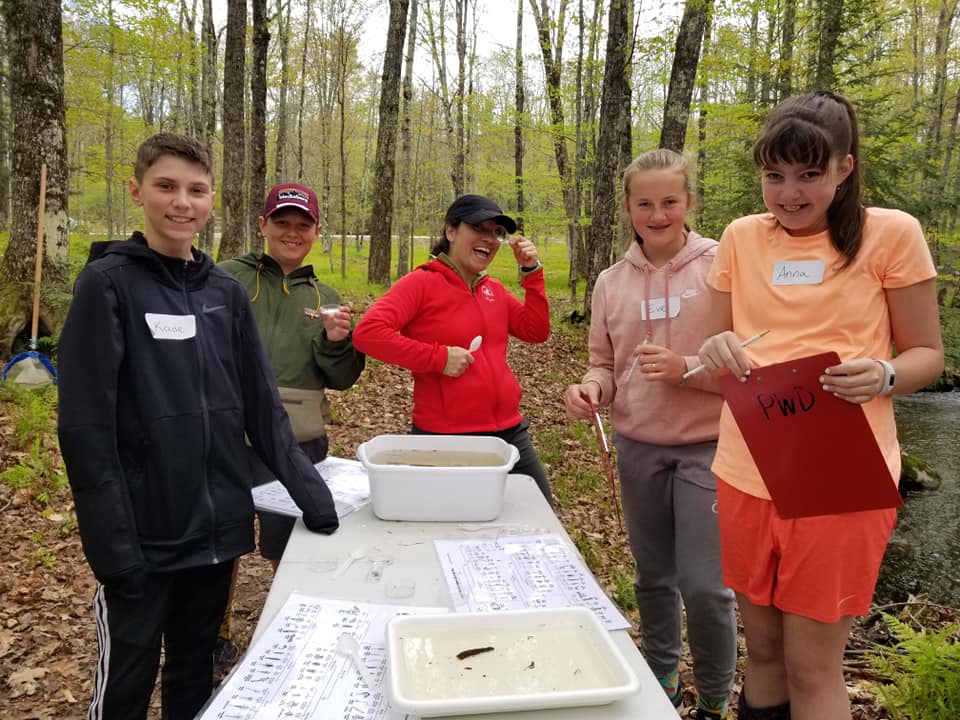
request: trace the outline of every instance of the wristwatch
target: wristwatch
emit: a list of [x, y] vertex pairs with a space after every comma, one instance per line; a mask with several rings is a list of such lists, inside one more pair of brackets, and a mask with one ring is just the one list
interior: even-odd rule
[[881, 359], [875, 359], [884, 369], [884, 375], [882, 387], [879, 393], [879, 395], [887, 396], [892, 394], [894, 388], [896, 376], [894, 367], [889, 361]]

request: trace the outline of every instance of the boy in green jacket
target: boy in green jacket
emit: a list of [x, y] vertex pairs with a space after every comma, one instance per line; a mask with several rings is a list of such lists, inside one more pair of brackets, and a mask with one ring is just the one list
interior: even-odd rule
[[[298, 444], [315, 464], [327, 456], [328, 444], [326, 426], [330, 420], [330, 408], [324, 389], [345, 390], [357, 381], [365, 365], [365, 356], [353, 347], [350, 308], [343, 305], [337, 291], [317, 279], [312, 266], [302, 264], [321, 232], [318, 198], [312, 189], [297, 183], [283, 183], [273, 186], [267, 196], [259, 225], [266, 242], [266, 250], [223, 262], [220, 266], [235, 276], [246, 288], [253, 306], [255, 319], [275, 375], [281, 399], [288, 414]], [[260, 512], [259, 551], [276, 569], [294, 524], [294, 518]], [[237, 654], [230, 636], [230, 606], [220, 633], [219, 655]], [[260, 469], [253, 484], [261, 484], [275, 479], [261, 463], [253, 462]]]

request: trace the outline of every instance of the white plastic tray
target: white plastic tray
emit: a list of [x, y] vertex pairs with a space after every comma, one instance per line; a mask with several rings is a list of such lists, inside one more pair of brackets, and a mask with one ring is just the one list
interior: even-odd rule
[[[426, 616], [399, 616], [389, 621], [386, 635], [388, 659], [387, 681], [392, 705], [401, 711], [427, 717], [606, 704], [639, 691], [639, 681], [594, 614], [584, 607]], [[457, 656], [463, 649], [494, 648], [460, 660]]]
[[[519, 450], [496, 436], [412, 435], [379, 435], [360, 445], [356, 453], [369, 476], [371, 504], [374, 514], [382, 520], [459, 522], [468, 521], [488, 521], [496, 518], [502, 510], [506, 476], [519, 457]], [[501, 459], [497, 465], [484, 467], [427, 467], [379, 464], [372, 461], [381, 451], [398, 450], [431, 450], [493, 453]]]

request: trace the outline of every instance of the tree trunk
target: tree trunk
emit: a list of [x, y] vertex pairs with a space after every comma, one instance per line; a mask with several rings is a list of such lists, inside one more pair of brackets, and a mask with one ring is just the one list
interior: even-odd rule
[[[710, 88], [709, 80], [701, 74], [699, 80], [699, 100], [697, 154], [696, 197], [697, 227], [702, 226], [706, 180], [709, 162], [709, 157], [706, 149], [708, 112], [707, 107], [709, 102]], [[704, 30], [703, 51], [703, 56], [707, 56], [710, 50], [712, 23], [712, 17], [708, 17], [707, 23]]]
[[[578, 190], [574, 183], [574, 174], [568, 153], [562, 92], [562, 51], [564, 44], [565, 15], [567, 4], [566, 0], [561, 0], [556, 20], [550, 17], [546, 0], [530, 0], [530, 6], [534, 16], [545, 76], [547, 95], [550, 111], [551, 134], [558, 174], [560, 179], [565, 211], [568, 223], [567, 232], [568, 251], [571, 258], [576, 256], [575, 248], [581, 241], [581, 232]], [[551, 29], [555, 29], [557, 35], [551, 36]]]
[[465, 180], [466, 149], [465, 151], [466, 133], [464, 118], [466, 70], [466, 10], [467, 0], [453, 0], [455, 5], [456, 21], [456, 49], [458, 61], [456, 95], [455, 93], [456, 121], [455, 128], [456, 140], [452, 171], [452, 179], [455, 197], [464, 194]]
[[107, 59], [107, 69], [104, 87], [106, 102], [104, 122], [104, 153], [105, 205], [107, 239], [111, 240], [115, 238], [114, 183], [113, 173], [115, 161], [114, 157], [113, 120], [115, 101], [115, 87], [114, 80], [116, 52], [114, 37], [114, 17], [112, 0], [107, 1], [107, 30], [108, 36]]
[[183, 49], [185, 45], [186, 4], [181, 0], [178, 6], [177, 41], [174, 60], [174, 96], [171, 121], [171, 129], [175, 132], [183, 132], [186, 124], [185, 110], [186, 100], [186, 75], [184, 67]]
[[261, 252], [263, 248], [263, 238], [260, 232], [258, 221], [262, 208], [261, 203], [266, 193], [266, 102], [267, 86], [266, 73], [270, 34], [268, 27], [266, 0], [251, 0], [253, 21], [252, 30], [252, 57], [250, 79], [251, 102], [250, 107], [250, 144], [249, 173], [247, 199], [248, 230], [250, 242], [249, 248], [251, 252]]
[[524, 222], [523, 215], [525, 207], [524, 191], [523, 160], [524, 151], [523, 124], [525, 108], [522, 41], [523, 31], [523, 0], [517, 0], [516, 31], [515, 56], [515, 106], [514, 147], [515, 183], [516, 191], [516, 211], [517, 231], [522, 234], [524, 230]]
[[306, 0], [306, 5], [304, 13], [304, 27], [303, 42], [301, 50], [301, 63], [299, 91], [299, 99], [297, 111], [297, 140], [296, 153], [297, 167], [296, 178], [302, 182], [304, 177], [303, 132], [307, 71], [307, 57], [310, 40], [311, 24], [313, 12], [312, 7], [312, 0]]
[[949, 215], [955, 211], [954, 203], [944, 198], [946, 175], [942, 174], [944, 160], [940, 158], [944, 155], [943, 140], [943, 122], [946, 109], [946, 96], [948, 56], [951, 44], [952, 26], [957, 13], [958, 5], [957, 0], [946, 0], [940, 3], [935, 39], [934, 70], [933, 86], [930, 99], [927, 126], [925, 150], [928, 160], [925, 165], [923, 186], [924, 194], [928, 199], [929, 217], [920, 217], [923, 223], [939, 230], [939, 226], [944, 214]]
[[[778, 24], [778, 16], [772, 9], [766, 8], [767, 24], [767, 29], [765, 41], [764, 50], [761, 56], [768, 58], [773, 57], [776, 32]], [[773, 68], [767, 67], [766, 71], [761, 74], [760, 79], [760, 103], [761, 107], [769, 107], [771, 103], [771, 96], [773, 92]]]
[[812, 90], [833, 89], [834, 81], [834, 59], [837, 45], [842, 29], [843, 0], [823, 0], [821, 9], [822, 15], [822, 22], [820, 36], [820, 42]]
[[244, 213], [243, 186], [245, 155], [244, 98], [246, 21], [246, 0], [228, 0], [225, 53], [224, 58], [223, 121], [223, 169], [222, 196], [223, 230], [217, 260], [221, 261], [237, 257], [242, 254], [245, 244], [246, 217]]
[[623, 97], [627, 86], [629, 47], [629, 15], [627, 2], [610, 2], [606, 57], [601, 102], [600, 122], [594, 183], [594, 213], [588, 236], [590, 259], [584, 302], [584, 314], [589, 317], [593, 289], [598, 275], [605, 268], [609, 266], [612, 242], [616, 233], [614, 227], [617, 215], [617, 197], [616, 181], [620, 152], [623, 104]]
[[371, 233], [368, 269], [368, 282], [388, 286], [390, 282], [391, 235], [393, 208], [400, 84], [403, 45], [406, 31], [409, 0], [390, 0], [390, 8], [388, 32], [381, 83], [378, 138], [375, 160], [375, 191], [370, 225]]
[[0, 232], [5, 231], [9, 228], [11, 194], [10, 189], [11, 176], [10, 169], [10, 126], [11, 118], [9, 110], [10, 93], [9, 83], [10, 57], [8, 51], [5, 23], [2, 12], [0, 15]]
[[[587, 141], [585, 123], [585, 115], [587, 111], [587, 99], [585, 95], [584, 72], [584, 39], [588, 29], [585, 22], [584, 0], [578, 0], [577, 12], [578, 16], [578, 34], [577, 41], [578, 47], [575, 77], [575, 145], [576, 161], [573, 168], [573, 183], [577, 217], [582, 213], [582, 179], [587, 170]], [[568, 241], [568, 276], [567, 280], [571, 302], [576, 302], [578, 280], [586, 274], [581, 272], [582, 256], [586, 252], [581, 242], [571, 237]], [[594, 126], [590, 117], [590, 127]]]
[[336, 54], [337, 80], [336, 95], [339, 108], [339, 141], [340, 207], [341, 249], [340, 268], [341, 278], [346, 278], [346, 249], [347, 227], [346, 199], [347, 185], [346, 114], [347, 77], [350, 59], [350, 48], [345, 18], [341, 16], [337, 33]]
[[411, 0], [402, 89], [403, 104], [401, 124], [401, 166], [402, 186], [408, 190], [400, 194], [401, 215], [407, 222], [407, 232], [398, 231], [398, 244], [397, 277], [401, 277], [407, 273], [411, 265], [413, 240], [415, 233], [415, 218], [412, 210], [414, 201], [412, 189], [413, 179], [411, 124], [413, 93], [413, 67], [415, 54], [418, 6], [418, 0]]
[[632, 139], [632, 84], [631, 80], [632, 74], [629, 70], [633, 62], [633, 50], [635, 42], [633, 27], [628, 19], [633, 17], [634, 0], [626, 0], [628, 22], [624, 61], [628, 69], [625, 75], [622, 97], [622, 103], [620, 129], [619, 158], [616, 178], [622, 177], [623, 172], [633, 158]]
[[[425, 7], [425, 17], [427, 28], [426, 37], [431, 50], [431, 55], [440, 85], [440, 98], [442, 106], [446, 133], [452, 157], [456, 158], [456, 137], [457, 133], [454, 118], [448, 87], [446, 57], [447, 57], [445, 23], [446, 25], [445, 2], [441, 0], [439, 18], [435, 18], [428, 0]], [[458, 174], [454, 162], [451, 167], [451, 179], [454, 195], [459, 196], [463, 192], [462, 183], [458, 186]]]
[[[205, 146], [213, 159], [213, 147], [216, 130], [216, 95], [217, 73], [217, 41], [212, 12], [212, 0], [203, 0], [202, 38], [203, 44], [203, 54], [201, 88], [202, 137]], [[216, 215], [211, 212], [208, 220], [200, 236], [200, 248], [208, 254], [213, 255], [216, 224]]]
[[287, 177], [286, 158], [288, 106], [287, 100], [290, 71], [289, 66], [289, 40], [292, 0], [286, 0], [286, 15], [284, 16], [284, 0], [277, 0], [278, 39], [280, 58], [280, 84], [276, 112], [276, 146], [273, 179], [274, 185]]
[[200, 94], [201, 82], [201, 60], [202, 36], [195, 37], [197, 16], [197, 0], [191, 0], [191, 8], [189, 25], [191, 38], [190, 44], [189, 83], [190, 102], [189, 115], [189, 133], [194, 137], [199, 138], [203, 137], [203, 125]]
[[[17, 335], [29, 337], [35, 263], [39, 199], [40, 163], [48, 164], [43, 239], [43, 286], [48, 290], [55, 287], [61, 295], [69, 292], [67, 283], [69, 271], [68, 184], [61, 5], [59, 0], [4, 0], [2, 5], [10, 57], [18, 60], [10, 64], [11, 115], [13, 122], [11, 144], [13, 187], [10, 237], [0, 267], [0, 345], [4, 353], [11, 351]], [[40, 334], [57, 333], [67, 309], [64, 302], [51, 302], [49, 291], [40, 309]]]
[[747, 73], [745, 93], [745, 100], [748, 105], [755, 107], [757, 99], [759, 40], [759, 2], [755, 0], [750, 5], [750, 17]]
[[685, 143], [687, 125], [700, 55], [702, 39], [708, 16], [712, 6], [712, 0], [687, 0], [677, 39], [668, 93], [664, 109], [663, 122], [659, 146], [682, 153]]
[[784, 0], [783, 21], [781, 30], [780, 65], [778, 88], [778, 100], [782, 100], [791, 95], [793, 91], [793, 54], [795, 38], [796, 4], [796, 0]]

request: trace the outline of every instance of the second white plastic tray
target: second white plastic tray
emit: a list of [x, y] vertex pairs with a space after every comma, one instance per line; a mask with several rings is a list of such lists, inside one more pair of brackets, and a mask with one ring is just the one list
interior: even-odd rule
[[387, 623], [388, 683], [391, 701], [398, 710], [426, 717], [607, 704], [638, 691], [639, 681], [595, 615], [584, 607], [426, 616], [399, 616]]

